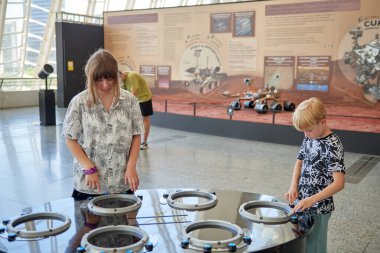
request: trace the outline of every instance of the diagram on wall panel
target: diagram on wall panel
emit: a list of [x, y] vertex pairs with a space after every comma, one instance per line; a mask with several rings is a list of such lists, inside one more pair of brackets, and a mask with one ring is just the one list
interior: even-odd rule
[[287, 90], [289, 91], [293, 89], [294, 72], [295, 60], [295, 56], [266, 56], [264, 59], [264, 88], [269, 88], [273, 87], [276, 89]]
[[226, 74], [221, 72], [222, 70], [222, 64], [219, 57], [217, 53], [209, 44], [205, 43], [196, 43], [186, 48], [183, 53], [180, 62], [180, 72], [181, 80], [186, 88], [193, 93], [199, 94], [203, 94], [207, 93], [220, 86], [221, 79], [225, 78]]
[[297, 68], [296, 79], [295, 90], [300, 91], [315, 91], [328, 92], [329, 90], [330, 65], [331, 60], [331, 56], [297, 56]]

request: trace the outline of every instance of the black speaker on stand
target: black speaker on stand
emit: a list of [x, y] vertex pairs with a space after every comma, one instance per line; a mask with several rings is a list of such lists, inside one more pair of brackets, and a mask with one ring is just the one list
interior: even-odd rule
[[38, 77], [41, 79], [45, 79], [45, 90], [40, 89], [39, 94], [39, 105], [40, 121], [40, 125], [48, 126], [51, 125], [55, 125], [56, 123], [55, 108], [55, 94], [54, 90], [48, 88], [47, 78], [54, 70], [52, 66], [48, 64], [45, 64], [42, 70], [38, 73]]

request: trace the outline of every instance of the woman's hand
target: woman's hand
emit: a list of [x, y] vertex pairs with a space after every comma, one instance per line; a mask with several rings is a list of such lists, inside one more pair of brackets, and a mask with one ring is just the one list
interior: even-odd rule
[[138, 189], [139, 183], [139, 179], [138, 174], [136, 170], [136, 168], [133, 168], [128, 166], [125, 173], [125, 184], [129, 184], [130, 188], [132, 191], [136, 191]]
[[85, 182], [88, 187], [94, 190], [98, 190], [96, 191], [100, 193], [100, 184], [98, 172], [96, 172], [85, 176]]

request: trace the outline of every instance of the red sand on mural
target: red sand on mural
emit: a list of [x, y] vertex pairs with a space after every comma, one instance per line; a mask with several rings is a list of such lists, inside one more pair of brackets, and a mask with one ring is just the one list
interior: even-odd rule
[[[346, 130], [364, 132], [380, 133], [380, 110], [371, 110], [367, 108], [363, 108], [344, 106], [326, 105], [328, 113], [328, 124], [333, 129]], [[219, 104], [189, 103], [167, 100], [166, 112], [169, 113], [194, 116], [194, 111], [196, 116], [201, 117], [216, 118], [229, 120], [229, 115], [227, 115], [227, 111], [228, 103], [226, 106]], [[272, 112], [265, 114], [258, 114], [254, 109], [243, 108], [240, 110], [235, 110], [232, 117], [232, 120], [246, 121], [271, 124], [292, 125], [292, 113], [283, 111], [275, 114], [274, 117]], [[157, 99], [154, 98], [154, 110], [160, 112], [165, 112], [165, 100]]]
[[[328, 92], [315, 92], [290, 90], [281, 90], [280, 99], [289, 101], [293, 103], [297, 106], [300, 102], [313, 96], [320, 98], [326, 104], [328, 115], [328, 124], [333, 129], [345, 130], [363, 132], [380, 133], [380, 101], [374, 103], [367, 100], [363, 94], [363, 88], [347, 79], [338, 68], [334, 76], [334, 81], [335, 85], [331, 85]], [[166, 112], [170, 113], [188, 115], [195, 115], [201, 117], [218, 118], [228, 120], [227, 108], [235, 98], [224, 96], [223, 93], [228, 90], [230, 94], [238, 94], [243, 95], [247, 88], [242, 82], [245, 76], [229, 76], [226, 80], [222, 80], [219, 85], [203, 94], [195, 89], [200, 87], [196, 85], [185, 86], [180, 82], [173, 82], [169, 89], [161, 89], [156, 87], [152, 89], [153, 95], [154, 111], [165, 112], [165, 100], [167, 104]], [[243, 108], [240, 110], [235, 110], [232, 117], [232, 120], [255, 122], [273, 124], [292, 125], [292, 113], [284, 111], [274, 114], [270, 112], [266, 114], [258, 114], [254, 109]], [[255, 90], [262, 88], [265, 84], [260, 76], [252, 76], [253, 84], [248, 88]]]

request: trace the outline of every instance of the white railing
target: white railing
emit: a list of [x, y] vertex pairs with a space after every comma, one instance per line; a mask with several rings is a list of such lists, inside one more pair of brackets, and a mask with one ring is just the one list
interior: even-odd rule
[[[36, 90], [45, 89], [45, 80], [37, 78], [1, 78], [0, 76], [0, 92], [3, 91], [3, 92], [12, 91], [25, 91]], [[48, 77], [47, 82], [48, 89], [57, 89], [57, 79], [55, 78], [49, 78]]]
[[77, 23], [88, 24], [103, 25], [103, 18], [101, 17], [90, 16], [77, 14], [70, 13], [64, 12], [56, 12], [56, 22], [62, 22]]

